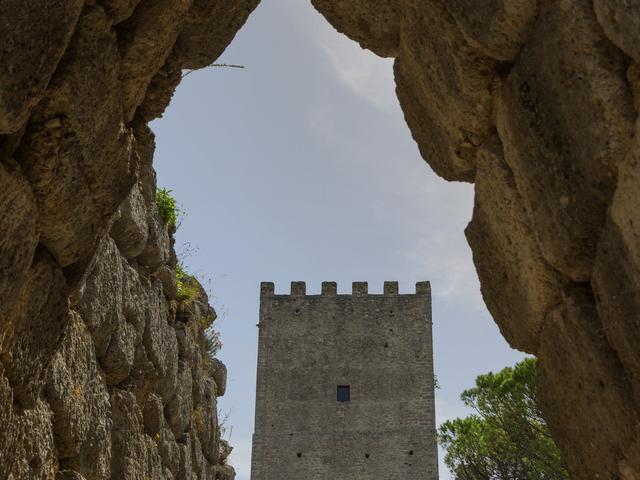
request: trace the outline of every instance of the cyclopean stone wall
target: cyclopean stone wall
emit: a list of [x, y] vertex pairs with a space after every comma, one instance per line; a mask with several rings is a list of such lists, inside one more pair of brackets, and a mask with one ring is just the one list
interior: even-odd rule
[[[476, 183], [476, 210], [467, 231], [487, 305], [510, 345], [540, 356], [542, 404], [574, 478], [640, 478], [640, 354], [638, 350], [640, 298], [640, 149], [637, 119], [640, 102], [640, 1], [628, 0], [312, 0], [334, 27], [380, 55], [395, 57], [397, 92], [408, 124], [425, 159], [444, 179]], [[169, 422], [168, 387], [157, 382], [167, 372], [186, 382], [189, 360], [169, 367], [172, 337], [178, 325], [171, 315], [171, 244], [153, 209], [152, 136], [145, 123], [161, 114], [180, 78], [181, 68], [201, 68], [219, 55], [259, 0], [0, 0], [2, 42], [0, 49], [0, 423], [1, 476], [11, 467], [15, 478], [52, 478], [60, 468], [78, 472], [83, 461], [94, 462], [82, 470], [86, 478], [104, 478], [105, 472], [142, 465], [152, 479], [158, 462], [155, 454], [178, 458], [154, 436], [149, 417]], [[192, 466], [199, 462], [193, 428], [188, 427]], [[140, 302], [148, 302], [156, 313], [139, 318]], [[105, 458], [95, 460], [89, 449], [99, 449]], [[89, 409], [112, 412], [101, 416]]]
[[151, 0], [0, 0], [1, 38], [0, 71], [0, 479], [89, 479], [233, 479], [233, 469], [225, 463], [230, 448], [221, 440], [215, 398], [225, 393], [225, 366], [208, 355], [203, 326], [215, 316], [201, 287], [195, 299], [179, 306], [176, 298], [174, 242], [155, 205], [154, 138], [146, 123], [162, 114], [185, 68], [200, 68], [212, 62], [224, 49], [258, 1]]
[[640, 478], [640, 140], [638, 118], [640, 100], [640, 0], [312, 0], [313, 4], [337, 29], [381, 56], [394, 56], [397, 93], [408, 124], [425, 160], [445, 180], [475, 182], [474, 216], [466, 231], [487, 305], [510, 345], [540, 357], [540, 396], [554, 436], [562, 449], [573, 478]]

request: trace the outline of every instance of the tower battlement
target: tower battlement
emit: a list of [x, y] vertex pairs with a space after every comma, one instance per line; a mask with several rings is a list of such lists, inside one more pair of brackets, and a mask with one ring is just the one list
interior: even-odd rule
[[429, 282], [417, 282], [414, 293], [399, 293], [398, 281], [384, 282], [382, 293], [369, 293], [368, 282], [353, 282], [350, 294], [337, 293], [337, 282], [323, 282], [319, 294], [308, 294], [305, 282], [291, 282], [289, 294], [276, 294], [274, 282], [261, 283], [256, 409], [251, 480], [324, 480], [328, 478], [359, 480], [437, 480], [437, 470], [431, 312], [431, 288]]
[[[322, 282], [321, 290], [319, 295], [324, 296], [334, 296], [338, 295], [345, 296], [349, 295], [353, 296], [372, 295], [426, 295], [430, 296], [431, 292], [430, 282], [426, 281], [417, 282], [415, 285], [415, 293], [411, 294], [399, 294], [399, 283], [396, 281], [385, 281], [383, 285], [383, 291], [381, 294], [369, 293], [368, 288], [368, 282], [352, 282], [351, 294], [337, 294], [337, 282], [329, 281]], [[292, 281], [290, 285], [290, 294], [275, 294], [275, 284], [272, 282], [262, 282], [260, 287], [261, 297], [278, 296], [282, 297], [291, 296], [299, 297], [300, 296], [317, 296], [317, 294], [307, 294], [306, 282], [300, 281]]]

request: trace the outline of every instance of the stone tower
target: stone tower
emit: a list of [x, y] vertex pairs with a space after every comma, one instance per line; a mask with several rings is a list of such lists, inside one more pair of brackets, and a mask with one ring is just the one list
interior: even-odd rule
[[337, 294], [335, 282], [323, 282], [321, 295], [307, 295], [304, 282], [291, 282], [291, 295], [275, 295], [273, 283], [262, 283], [261, 290], [255, 429], [253, 440], [251, 480], [434, 480], [438, 478], [435, 420], [430, 283], [417, 283], [415, 294], [398, 294], [398, 282], [384, 282], [384, 294], [368, 294], [367, 282], [353, 282], [352, 295]]

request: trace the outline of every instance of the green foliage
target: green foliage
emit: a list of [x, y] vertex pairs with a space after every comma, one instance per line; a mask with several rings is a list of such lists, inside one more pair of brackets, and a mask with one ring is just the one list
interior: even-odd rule
[[171, 190], [164, 188], [159, 188], [156, 192], [156, 204], [160, 214], [170, 231], [175, 231], [177, 227], [178, 218], [181, 213], [176, 201], [171, 195]]
[[476, 414], [445, 422], [440, 426], [438, 434], [439, 441], [447, 450], [445, 462], [457, 480], [565, 480], [569, 478], [563, 466], [559, 451], [552, 438], [545, 421], [536, 403], [536, 359], [528, 358], [495, 374], [490, 373], [476, 377], [476, 387], [464, 391], [461, 396], [464, 403], [475, 410]]
[[176, 267], [177, 294], [176, 299], [180, 304], [184, 304], [196, 299], [199, 293], [199, 289], [195, 283], [191, 281], [191, 277], [186, 272], [182, 264], [179, 261]]
[[[177, 292], [176, 299], [181, 310], [189, 316], [194, 315], [197, 310], [192, 311], [192, 306], [190, 303], [198, 299], [201, 293], [200, 287], [194, 277], [186, 273], [185, 269], [180, 261], [176, 266], [176, 272]], [[211, 308], [209, 311], [199, 314], [199, 321], [204, 331], [204, 341], [206, 350], [209, 355], [214, 357], [222, 347], [222, 344], [219, 333], [213, 327], [213, 323], [215, 319], [215, 312]]]

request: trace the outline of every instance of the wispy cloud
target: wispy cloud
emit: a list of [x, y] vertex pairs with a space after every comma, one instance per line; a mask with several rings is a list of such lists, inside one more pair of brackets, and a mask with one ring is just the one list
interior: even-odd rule
[[480, 312], [485, 310], [484, 302], [481, 296], [478, 278], [473, 265], [471, 253], [460, 230], [439, 231], [429, 231], [429, 225], [416, 225], [416, 229], [422, 231], [408, 247], [398, 253], [406, 259], [416, 272], [427, 272], [431, 278], [438, 279], [433, 288], [434, 297], [450, 301], [460, 301]]

